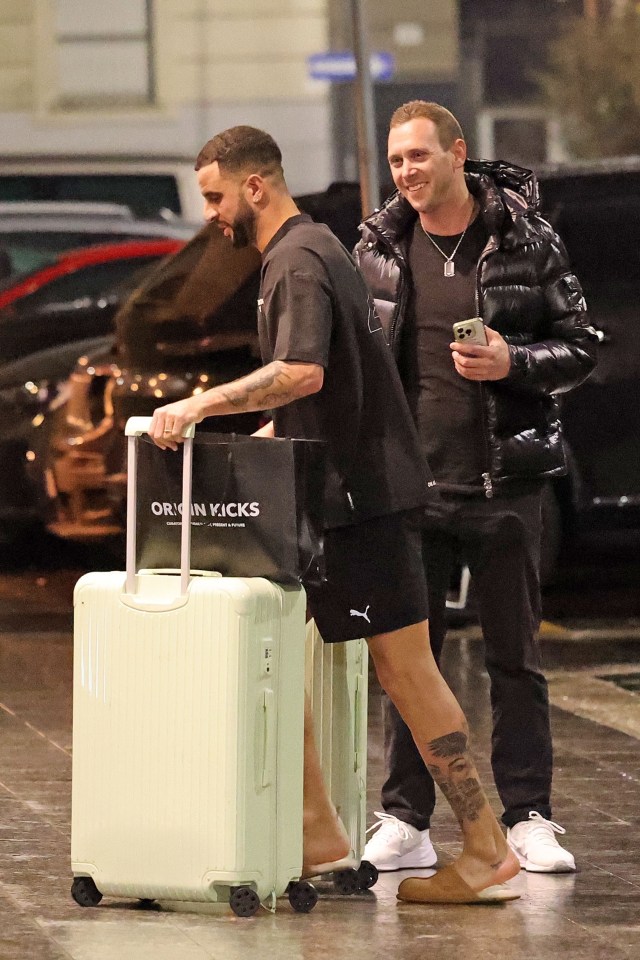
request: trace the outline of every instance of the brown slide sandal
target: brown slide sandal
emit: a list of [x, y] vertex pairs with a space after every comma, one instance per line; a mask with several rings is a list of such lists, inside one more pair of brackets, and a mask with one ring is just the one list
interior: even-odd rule
[[427, 878], [411, 877], [402, 881], [397, 892], [397, 898], [402, 901], [424, 903], [459, 904], [498, 904], [518, 899], [520, 895], [504, 884], [493, 885], [477, 892], [472, 889], [458, 873], [453, 865], [448, 865], [437, 871], [433, 877]]

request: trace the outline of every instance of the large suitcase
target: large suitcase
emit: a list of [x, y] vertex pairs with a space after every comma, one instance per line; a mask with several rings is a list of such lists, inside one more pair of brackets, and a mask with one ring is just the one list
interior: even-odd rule
[[[246, 917], [287, 890], [294, 909], [311, 910], [317, 896], [309, 883], [294, 883], [301, 875], [305, 594], [301, 588], [280, 586], [260, 578], [244, 579], [189, 575], [189, 521], [182, 524], [182, 573], [135, 572], [135, 435], [145, 431], [149, 421], [129, 421], [127, 572], [90, 573], [80, 578], [75, 591], [72, 816], [72, 895], [81, 905], [96, 905], [104, 894], [152, 900], [229, 901], [236, 914]], [[191, 440], [185, 441], [183, 502], [190, 502]]]
[[[315, 739], [326, 787], [347, 831], [356, 857], [361, 859], [365, 843], [366, 821], [368, 685], [368, 647], [364, 639], [325, 645], [313, 619], [306, 626], [305, 688], [310, 700], [313, 715]], [[378, 876], [377, 868], [367, 861], [362, 861], [358, 871], [344, 871], [334, 874], [334, 883], [341, 892], [350, 893], [369, 888], [376, 883]]]

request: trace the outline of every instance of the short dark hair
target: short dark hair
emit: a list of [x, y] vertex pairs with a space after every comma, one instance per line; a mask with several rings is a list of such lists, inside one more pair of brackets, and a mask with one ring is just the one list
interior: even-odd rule
[[459, 123], [455, 117], [449, 110], [437, 103], [420, 100], [414, 100], [406, 103], [395, 110], [390, 121], [390, 129], [406, 123], [417, 118], [424, 118], [433, 122], [437, 130], [440, 144], [444, 150], [450, 149], [456, 139], [465, 139]]
[[233, 173], [251, 168], [262, 175], [276, 175], [283, 178], [282, 154], [274, 139], [266, 132], [248, 125], [240, 125], [228, 129], [218, 134], [207, 142], [199, 152], [195, 164], [196, 171], [215, 162], [227, 171]]

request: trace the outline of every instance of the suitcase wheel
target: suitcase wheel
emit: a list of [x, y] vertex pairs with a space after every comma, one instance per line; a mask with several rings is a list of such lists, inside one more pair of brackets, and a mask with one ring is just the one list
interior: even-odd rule
[[314, 886], [309, 882], [304, 879], [299, 881], [290, 883], [287, 889], [287, 893], [289, 901], [294, 911], [302, 913], [308, 913], [314, 908], [318, 901], [318, 894]]
[[380, 874], [374, 864], [367, 860], [363, 860], [360, 865], [357, 871], [359, 885], [359, 889], [362, 891], [367, 890], [374, 886], [378, 880]]
[[239, 917], [249, 917], [254, 915], [258, 910], [260, 906], [260, 900], [256, 891], [247, 886], [242, 886], [234, 888], [229, 900], [230, 906], [234, 913]]
[[71, 889], [71, 894], [76, 903], [83, 907], [95, 907], [100, 903], [102, 896], [91, 877], [82, 876], [74, 878]]
[[333, 877], [333, 882], [334, 886], [339, 893], [346, 895], [351, 895], [361, 890], [358, 872], [354, 868], [334, 872]]

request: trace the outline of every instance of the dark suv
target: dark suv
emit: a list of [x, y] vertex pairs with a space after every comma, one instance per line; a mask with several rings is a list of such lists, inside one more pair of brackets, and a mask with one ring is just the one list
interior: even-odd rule
[[570, 476], [555, 487], [565, 518], [578, 519], [584, 524], [598, 522], [639, 526], [640, 516], [640, 430], [636, 418], [640, 405], [640, 157], [623, 161], [591, 163], [540, 171], [541, 207], [565, 243], [574, 269], [583, 286], [591, 320], [602, 336], [597, 368], [585, 383], [564, 397], [562, 414], [570, 462]]

